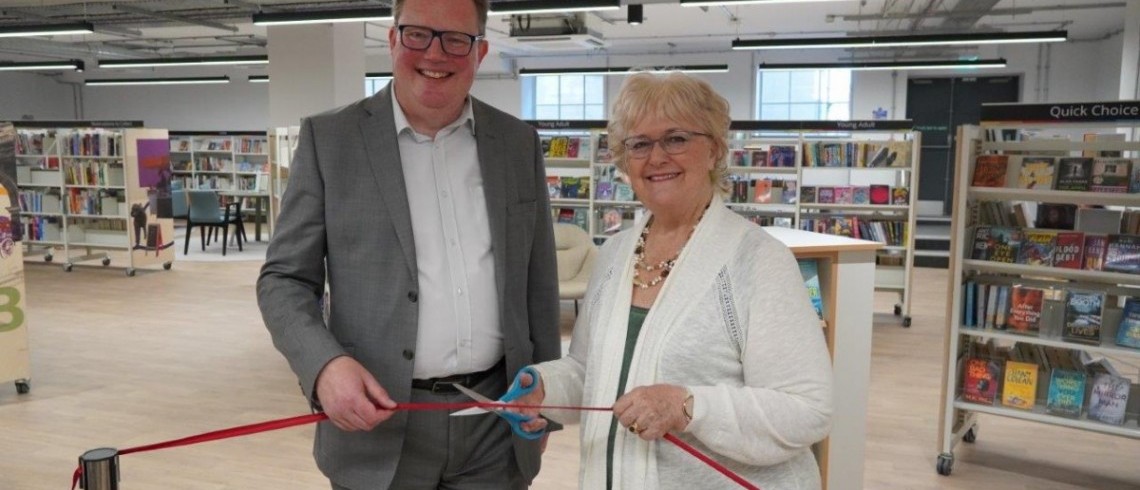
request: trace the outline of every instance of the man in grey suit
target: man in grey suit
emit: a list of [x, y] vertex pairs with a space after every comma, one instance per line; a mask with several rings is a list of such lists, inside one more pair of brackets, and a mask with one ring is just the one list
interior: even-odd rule
[[[508, 425], [495, 416], [449, 417], [447, 412], [408, 412], [393, 410], [398, 402], [464, 402], [453, 384], [465, 384], [495, 399], [521, 367], [559, 357], [557, 274], [550, 212], [538, 135], [530, 126], [467, 95], [488, 47], [484, 37], [488, 0], [396, 0], [394, 7], [396, 25], [388, 32], [395, 80], [387, 88], [361, 102], [304, 119], [277, 228], [257, 285], [259, 305], [272, 339], [299, 378], [304, 393], [331, 418], [317, 427], [313, 455], [335, 489], [491, 489], [524, 488], [539, 471], [540, 443], [513, 436]], [[332, 301], [327, 326], [319, 303], [327, 280]]]

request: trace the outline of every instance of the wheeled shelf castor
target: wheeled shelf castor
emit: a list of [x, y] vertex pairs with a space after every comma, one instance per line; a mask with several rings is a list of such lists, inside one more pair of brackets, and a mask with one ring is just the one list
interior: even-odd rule
[[64, 271], [67, 272], [71, 272], [73, 268], [73, 264], [71, 263], [66, 263], [64, 266]]
[[101, 262], [103, 266], [109, 266], [111, 262], [111, 259], [108, 257], [104, 257]]
[[966, 443], [972, 443], [976, 442], [977, 436], [976, 430], [976, 426], [969, 429], [963, 436], [962, 440]]
[[902, 309], [901, 305], [895, 305], [894, 307], [893, 314], [896, 316], [900, 316], [902, 313]]
[[16, 380], [15, 384], [18, 394], [26, 394], [30, 392], [30, 380]]
[[46, 254], [43, 258], [44, 261], [47, 262], [52, 262], [53, 258], [54, 257], [50, 254]]
[[172, 262], [167, 262], [163, 264], [163, 269], [166, 270], [170, 270], [172, 267]]
[[126, 269], [126, 275], [129, 277], [134, 277], [136, 274], [136, 270], [133, 268], [130, 268]]
[[953, 463], [953, 455], [944, 453], [938, 456], [937, 465], [937, 470], [938, 474], [944, 476], [948, 476], [951, 474]]
[[912, 322], [912, 318], [908, 315], [903, 318], [903, 322], [902, 325], [907, 328], [911, 327]]

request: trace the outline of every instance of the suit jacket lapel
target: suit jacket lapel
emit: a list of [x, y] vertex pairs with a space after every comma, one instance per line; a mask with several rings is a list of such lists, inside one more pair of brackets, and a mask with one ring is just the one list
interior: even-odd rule
[[361, 137], [365, 143], [370, 166], [381, 197], [388, 211], [407, 264], [411, 277], [417, 277], [417, 270], [414, 239], [412, 225], [394, 120], [391, 91], [391, 83], [365, 103], [364, 107], [370, 114], [360, 121]]
[[506, 218], [506, 198], [507, 188], [505, 163], [506, 148], [502, 148], [502, 141], [496, 136], [497, 130], [483, 103], [472, 97], [473, 112], [480, 169], [483, 180], [484, 194], [491, 232], [496, 278], [496, 287], [500, 301], [500, 310], [505, 311], [502, 303], [505, 296], [507, 235]]

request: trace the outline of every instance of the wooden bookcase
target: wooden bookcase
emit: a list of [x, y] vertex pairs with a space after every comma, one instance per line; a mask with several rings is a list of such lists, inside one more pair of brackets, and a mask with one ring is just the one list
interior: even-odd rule
[[[727, 202], [728, 207], [763, 226], [773, 225], [883, 241], [876, 257], [875, 290], [899, 295], [893, 313], [909, 328], [914, 255], [914, 243], [921, 134], [913, 130], [912, 121], [733, 121], [730, 127], [728, 169], [734, 190], [743, 185], [746, 202]], [[612, 162], [600, 157], [611, 144], [605, 133], [606, 120], [554, 121], [529, 121], [546, 141], [559, 137], [579, 140], [577, 156], [547, 156], [546, 163], [548, 177], [588, 178], [589, 195], [574, 197], [551, 197], [551, 207], [556, 223], [561, 215], [585, 213], [587, 230], [599, 244], [613, 234], [632, 225], [643, 209]], [[886, 204], [817, 202], [804, 202], [801, 192], [804, 187], [835, 189], [874, 186], [906, 190], [900, 201]], [[754, 203], [755, 181], [790, 183], [795, 192], [777, 202]], [[773, 153], [773, 146], [788, 149], [789, 166], [742, 165], [739, 156], [767, 155]], [[869, 166], [881, 150], [880, 166]], [[834, 158], [825, 158], [831, 150]]]
[[[991, 247], [977, 231], [1010, 234], [1036, 230], [1033, 215], [1041, 204], [1103, 207], [1123, 211], [1140, 211], [1140, 193], [1115, 193], [1023, 187], [1019, 179], [1021, 157], [1042, 156], [1055, 158], [1054, 170], [1065, 157], [1102, 157], [1101, 152], [1114, 152], [1140, 166], [1140, 144], [1136, 130], [1140, 125], [1140, 100], [1100, 103], [982, 105], [982, 124], [959, 127], [956, 147], [949, 289], [951, 296], [947, 306], [937, 473], [950, 476], [955, 459], [954, 450], [959, 442], [977, 443], [981, 416], [999, 416], [1140, 440], [1140, 386], [1136, 385], [1140, 350], [1117, 345], [1115, 333], [1124, 297], [1140, 297], [1140, 274], [1089, 269], [1081, 259], [1081, 269], [988, 260]], [[989, 403], [969, 402], [963, 396], [968, 359], [992, 361], [1004, 376], [1006, 359], [1037, 365], [1036, 392], [1029, 409], [1006, 406], [1002, 400], [1004, 380], [995, 378], [996, 399]], [[1129, 381], [1129, 396], [1123, 424], [1115, 425], [1094, 420], [1088, 415], [1094, 373], [1106, 368], [1097, 360], [1103, 359]], [[1105, 293], [1101, 302], [1097, 343], [1079, 343], [1062, 335], [1069, 314], [1068, 303], [1074, 292]], [[1059, 416], [1047, 410], [1052, 369], [1085, 373], [1085, 395], [1076, 417]], [[1016, 326], [1005, 327], [1003, 317], [1012, 318], [1013, 298], [1002, 309], [1001, 290], [1018, 286], [1042, 290], [1040, 302], [1015, 301], [1038, 316], [1037, 328], [1018, 333]], [[1005, 187], [973, 186], [974, 171], [979, 155], [1007, 156]], [[1131, 109], [1132, 118], [1055, 117], [1050, 114], [1092, 114], [1104, 107]], [[1056, 230], [1101, 234], [1081, 225], [1079, 217], [1074, 224], [1041, 229], [1046, 235]], [[1007, 207], [1030, 215], [1023, 225], [1017, 222], [1018, 213], [992, 212]], [[1113, 138], [1088, 138], [1099, 133], [1113, 133]], [[988, 296], [990, 291], [999, 292], [992, 306]], [[1124, 233], [1118, 220], [1117, 229], [1106, 233]], [[981, 299], [979, 284], [988, 295]], [[1057, 450], [1063, 450], [1064, 441], [1058, 441]], [[1135, 169], [1129, 176], [1136, 181]]]
[[104, 266], [111, 265], [113, 252], [125, 259], [126, 274], [132, 277], [139, 266], [160, 265], [169, 270], [174, 259], [170, 193], [171, 174], [167, 130], [143, 128], [141, 122], [34, 121], [17, 123], [16, 161], [25, 240], [30, 253], [42, 250], [44, 261], [53, 262], [56, 251], [63, 250], [63, 269], [70, 272], [77, 263], [98, 261]]
[[14, 381], [18, 395], [30, 392], [30, 356], [24, 298], [26, 294], [24, 283], [23, 254], [19, 221], [19, 210], [14, 204], [19, 192], [16, 183], [15, 128], [9, 123], [0, 123], [0, 201], [0, 313], [0, 381]]

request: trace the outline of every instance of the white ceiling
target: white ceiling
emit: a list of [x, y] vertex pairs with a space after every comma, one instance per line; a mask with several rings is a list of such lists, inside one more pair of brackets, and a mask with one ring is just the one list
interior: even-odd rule
[[[679, 6], [677, 0], [644, 0], [644, 24], [635, 27], [626, 23], [626, 9], [586, 14], [587, 28], [600, 33], [609, 46], [600, 51], [609, 54], [717, 53], [728, 52], [733, 38], [801, 37], [942, 32], [1069, 30], [1070, 40], [1100, 40], [1123, 30], [1124, 3], [1129, 0], [850, 0], [810, 3], [697, 8]], [[265, 53], [266, 28], [251, 25], [250, 15], [260, 7], [270, 12], [388, 5], [382, 0], [118, 0], [98, 1], [56, 0], [0, 0], [0, 26], [34, 23], [85, 20], [95, 23], [96, 35], [29, 38], [0, 38], [0, 61], [83, 58], [93, 67], [95, 59], [113, 59]], [[508, 17], [492, 17], [488, 24], [488, 37], [494, 51], [506, 57], [526, 57], [544, 53], [522, 48], [508, 39]], [[371, 55], [386, 56], [387, 23], [368, 24], [365, 43]], [[558, 50], [557, 54], [592, 54], [600, 50], [583, 48], [576, 51]], [[836, 59], [850, 58], [852, 54], [836, 50]], [[894, 56], [876, 49], [870, 56]]]

